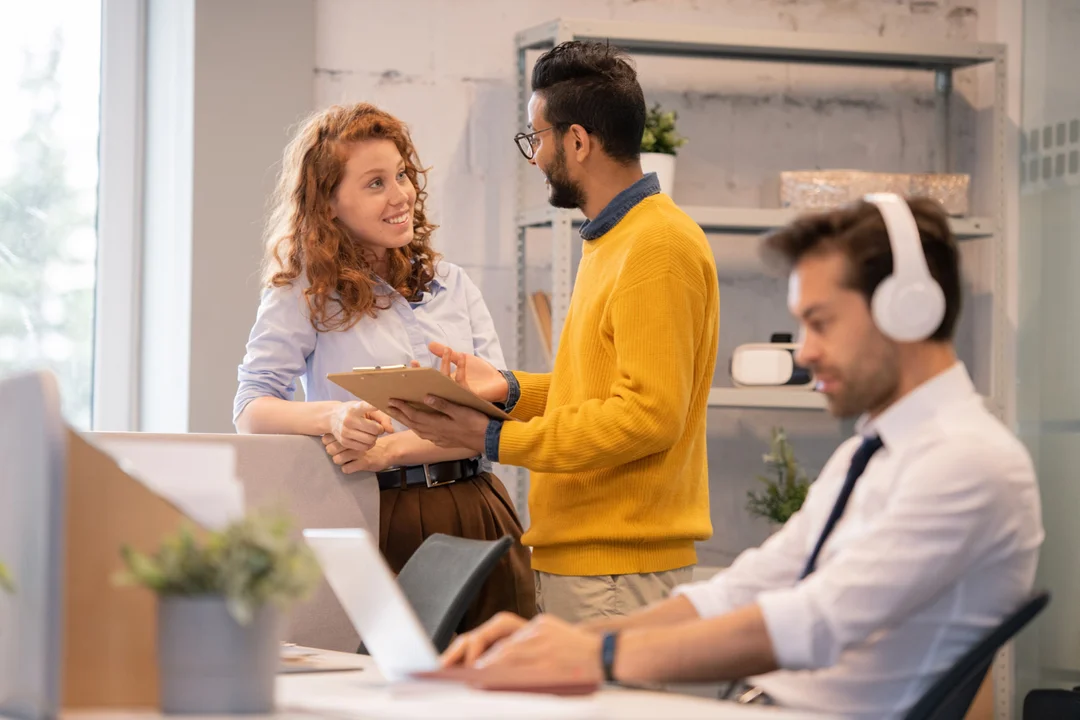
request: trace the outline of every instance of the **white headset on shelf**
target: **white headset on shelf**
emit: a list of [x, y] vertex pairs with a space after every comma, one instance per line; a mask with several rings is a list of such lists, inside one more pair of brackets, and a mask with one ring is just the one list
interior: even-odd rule
[[898, 195], [891, 193], [875, 193], [863, 196], [865, 201], [876, 206], [883, 217], [891, 247], [893, 262], [892, 274], [884, 279], [875, 290], [871, 302], [871, 311], [876, 325], [883, 334], [898, 342], [913, 342], [927, 339], [938, 329], [945, 315], [945, 298], [941, 287], [930, 273], [922, 247], [922, 242], [916, 222], [906, 201]]

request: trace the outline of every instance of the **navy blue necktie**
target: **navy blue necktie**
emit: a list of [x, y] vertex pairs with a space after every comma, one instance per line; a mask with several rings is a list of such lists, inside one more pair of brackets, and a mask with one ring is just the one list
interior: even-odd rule
[[853, 456], [843, 486], [825, 526], [799, 579], [804, 579], [814, 571], [818, 556], [824, 544], [842, 515], [849, 500], [856, 481], [863, 473], [872, 455], [884, 446], [879, 436], [865, 438]]

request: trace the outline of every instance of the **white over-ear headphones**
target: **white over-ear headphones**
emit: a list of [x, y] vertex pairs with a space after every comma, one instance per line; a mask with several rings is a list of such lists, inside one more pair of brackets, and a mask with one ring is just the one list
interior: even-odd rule
[[876, 325], [883, 334], [898, 342], [913, 342], [927, 339], [938, 329], [945, 315], [945, 298], [941, 287], [930, 273], [922, 247], [922, 243], [916, 222], [906, 201], [898, 195], [890, 193], [876, 193], [863, 196], [865, 201], [876, 206], [883, 217], [891, 247], [893, 262], [892, 274], [884, 279], [875, 290], [871, 302], [871, 311]]

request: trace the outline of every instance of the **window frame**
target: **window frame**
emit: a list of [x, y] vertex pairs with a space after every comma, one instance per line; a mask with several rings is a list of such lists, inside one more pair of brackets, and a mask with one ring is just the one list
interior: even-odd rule
[[102, 0], [101, 31], [101, 70], [97, 238], [91, 415], [91, 430], [129, 431], [138, 429], [138, 390], [140, 377], [139, 342], [143, 230], [143, 184], [145, 150], [146, 0]]

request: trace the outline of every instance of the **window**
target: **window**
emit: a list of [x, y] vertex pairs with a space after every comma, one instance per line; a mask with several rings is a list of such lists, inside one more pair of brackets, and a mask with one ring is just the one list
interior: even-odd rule
[[0, 376], [27, 369], [48, 368], [58, 377], [65, 416], [76, 428], [89, 428], [92, 420], [97, 234], [99, 127], [101, 79], [101, 3], [85, 0], [40, 0], [6, 5], [0, 25], [0, 306]]

